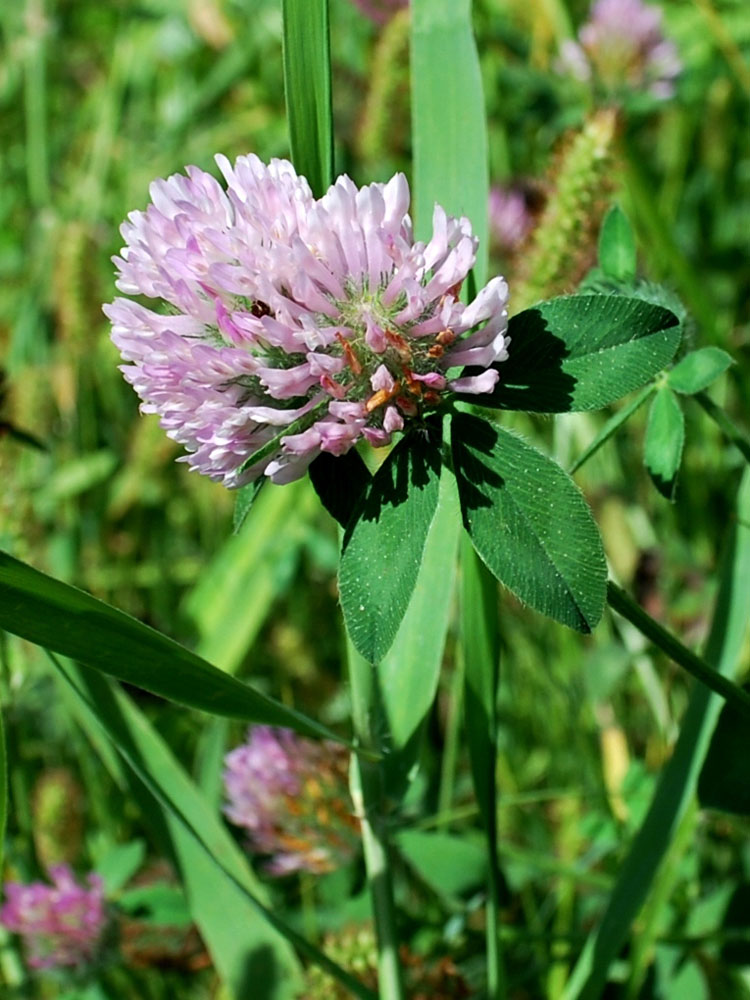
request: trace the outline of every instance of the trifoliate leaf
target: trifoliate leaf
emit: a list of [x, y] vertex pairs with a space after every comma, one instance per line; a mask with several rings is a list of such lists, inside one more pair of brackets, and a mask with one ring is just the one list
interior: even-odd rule
[[261, 475], [257, 479], [246, 485], [238, 489], [235, 494], [235, 503], [233, 515], [233, 533], [237, 534], [240, 530], [262, 487], [267, 480], [265, 476]]

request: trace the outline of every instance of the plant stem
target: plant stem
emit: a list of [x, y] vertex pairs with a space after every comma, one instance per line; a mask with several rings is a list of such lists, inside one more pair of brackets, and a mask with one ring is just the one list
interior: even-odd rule
[[750, 437], [733, 423], [723, 408], [718, 405], [704, 392], [698, 392], [693, 397], [709, 416], [718, 426], [727, 438], [742, 454], [746, 461], [750, 463]]
[[506, 995], [506, 982], [500, 934], [500, 920], [502, 877], [499, 866], [497, 817], [497, 787], [496, 774], [498, 735], [497, 698], [500, 674], [500, 644], [497, 607], [497, 583], [466, 538], [462, 555], [461, 641], [466, 684], [465, 697], [466, 729], [475, 791], [485, 831], [488, 861], [488, 896], [486, 908], [487, 974], [487, 994], [490, 1000], [502, 1000]]
[[626, 592], [610, 580], [607, 585], [607, 599], [610, 606], [630, 622], [644, 635], [676, 663], [690, 673], [700, 682], [730, 703], [746, 718], [750, 721], [750, 695], [737, 685], [711, 667], [706, 661], [691, 651], [643, 610]]
[[[384, 777], [382, 760], [370, 761], [359, 754], [352, 758], [351, 788], [356, 812], [360, 819], [365, 861], [374, 919], [378, 951], [378, 979], [380, 1000], [405, 1000], [405, 995], [398, 952], [399, 946], [390, 857], [389, 831], [384, 809]], [[382, 750], [382, 718], [379, 706], [375, 667], [366, 661], [347, 643], [353, 722], [356, 741], [366, 750], [379, 754]]]

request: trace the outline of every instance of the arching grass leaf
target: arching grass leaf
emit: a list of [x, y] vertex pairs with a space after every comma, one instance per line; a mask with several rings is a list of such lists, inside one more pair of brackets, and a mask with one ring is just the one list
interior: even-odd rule
[[0, 627], [48, 649], [69, 657], [95, 669], [175, 702], [216, 715], [256, 722], [287, 726], [307, 735], [337, 738], [325, 727], [277, 702], [224, 673], [167, 636], [84, 592], [46, 575], [0, 551]]
[[606, 567], [600, 536], [590, 510], [578, 488], [562, 469], [540, 452], [513, 435], [481, 419], [457, 413], [452, 426], [452, 447], [464, 524], [479, 555], [496, 577], [520, 598], [539, 611], [579, 631], [588, 632], [599, 622], [604, 605], [606, 585]]

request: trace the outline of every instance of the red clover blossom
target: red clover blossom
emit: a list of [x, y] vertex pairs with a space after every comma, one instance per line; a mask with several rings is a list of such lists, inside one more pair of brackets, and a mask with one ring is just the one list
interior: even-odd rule
[[[426, 244], [413, 239], [407, 180], [401, 175], [359, 188], [345, 175], [317, 200], [304, 180], [285, 159], [263, 162], [251, 154], [231, 164], [223, 155], [216, 158], [229, 189], [197, 167], [150, 185], [151, 203], [145, 212], [131, 212], [121, 231], [126, 244], [116, 261], [119, 291], [158, 300], [153, 310], [125, 297], [104, 308], [113, 325], [112, 336], [126, 363], [121, 370], [141, 398], [143, 412], [158, 414], [168, 435], [186, 447], [191, 467], [233, 488], [265, 475], [282, 484], [300, 477], [319, 452], [343, 455], [362, 437], [375, 447], [389, 444], [392, 434], [440, 406], [447, 392], [482, 393], [491, 391], [500, 375], [492, 365], [507, 358], [507, 284], [494, 277], [468, 306], [459, 301], [459, 291], [474, 262], [477, 243], [468, 220], [450, 217], [435, 205], [432, 237]], [[478, 374], [461, 378], [460, 368], [470, 365]]]
[[359, 822], [354, 816], [347, 785], [349, 753], [340, 746], [328, 741], [317, 742], [298, 736], [289, 730], [258, 725], [252, 728], [246, 743], [234, 749], [225, 758], [224, 783], [228, 801], [224, 811], [231, 821], [249, 831], [249, 845], [254, 852], [271, 856], [266, 870], [275, 875], [285, 875], [296, 871], [327, 872], [348, 861], [357, 849], [359, 842]]
[[49, 869], [53, 885], [37, 882], [26, 885], [14, 882], [5, 884], [6, 903], [0, 910], [0, 923], [8, 930], [21, 936], [28, 948], [28, 964], [34, 968], [45, 968], [82, 965], [93, 958], [101, 940], [107, 922], [103, 882], [97, 874], [90, 874], [87, 879], [88, 889], [76, 884], [71, 869], [62, 863]]
[[527, 206], [526, 199], [522, 190], [518, 187], [506, 187], [499, 185], [493, 185], [490, 191], [488, 203], [490, 234], [493, 243], [504, 253], [510, 253], [522, 244], [533, 226], [533, 217]]
[[662, 11], [639, 0], [597, 0], [591, 10], [590, 18], [580, 29], [577, 42], [569, 40], [562, 46], [561, 57], [563, 67], [574, 76], [584, 80], [594, 75], [608, 90], [625, 86], [634, 90], [645, 89], [657, 98], [667, 98], [673, 94], [674, 80], [680, 72], [681, 64], [674, 43], [664, 37], [662, 26]]

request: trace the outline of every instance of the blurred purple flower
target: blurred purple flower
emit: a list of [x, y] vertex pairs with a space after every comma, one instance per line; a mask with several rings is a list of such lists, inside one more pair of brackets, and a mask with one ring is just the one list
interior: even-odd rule
[[410, 0], [353, 0], [354, 4], [361, 10], [364, 15], [374, 22], [380, 24], [385, 24], [393, 15], [398, 10], [408, 6]]
[[297, 871], [327, 872], [346, 862], [355, 852], [359, 843], [359, 824], [352, 811], [347, 782], [349, 754], [342, 747], [331, 742], [317, 742], [298, 736], [290, 730], [255, 725], [249, 732], [247, 742], [230, 752], [225, 759], [224, 782], [228, 801], [224, 811], [231, 821], [249, 831], [249, 844], [253, 851], [271, 856], [267, 868], [273, 875], [283, 875]]
[[493, 243], [504, 253], [512, 252], [521, 244], [528, 234], [533, 224], [533, 218], [528, 209], [524, 193], [518, 188], [493, 185], [489, 197], [489, 213], [490, 235]]
[[37, 882], [26, 885], [14, 882], [5, 883], [6, 902], [0, 910], [0, 923], [8, 930], [21, 936], [27, 946], [29, 966], [36, 968], [47, 968], [61, 966], [76, 966], [90, 961], [95, 954], [107, 922], [104, 899], [103, 882], [97, 874], [87, 876], [88, 888], [83, 888], [75, 882], [71, 869], [66, 865], [57, 865], [48, 869], [53, 885]]
[[[403, 175], [359, 189], [344, 175], [317, 201], [288, 161], [274, 159], [268, 166], [251, 154], [231, 165], [223, 156], [216, 157], [229, 189], [196, 167], [151, 185], [152, 203], [145, 212], [131, 212], [121, 231], [127, 245], [116, 260], [119, 291], [160, 300], [155, 311], [123, 297], [103, 309], [113, 324], [112, 337], [127, 364], [121, 370], [143, 401], [142, 411], [158, 414], [168, 435], [186, 446], [191, 467], [234, 488], [265, 474], [278, 483], [297, 479], [321, 450], [340, 456], [362, 437], [375, 446], [386, 445], [407, 422], [441, 405], [444, 391], [490, 392], [500, 375], [492, 365], [507, 358], [507, 283], [494, 277], [469, 306], [459, 300], [459, 289], [474, 263], [477, 243], [467, 218], [454, 219], [435, 205], [432, 237], [427, 244], [413, 240], [407, 181]], [[448, 369], [468, 365], [481, 370], [474, 376], [448, 379]]]
[[613, 90], [625, 87], [634, 90], [645, 89], [655, 97], [664, 98], [671, 96], [674, 91], [674, 81], [681, 71], [682, 66], [674, 43], [664, 37], [662, 26], [662, 10], [638, 0], [597, 0], [591, 10], [590, 19], [579, 29], [578, 42], [567, 40], [561, 50], [561, 63], [563, 68], [578, 79], [587, 80], [593, 75], [608, 89]]

